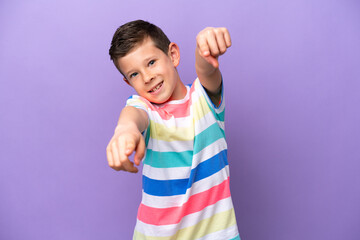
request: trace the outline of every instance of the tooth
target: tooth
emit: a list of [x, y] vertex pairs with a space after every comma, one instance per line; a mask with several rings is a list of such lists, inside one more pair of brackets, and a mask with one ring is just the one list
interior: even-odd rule
[[162, 82], [160, 83], [155, 87], [151, 90], [149, 91], [152, 92], [153, 92], [157, 90], [161, 87], [163, 83]]

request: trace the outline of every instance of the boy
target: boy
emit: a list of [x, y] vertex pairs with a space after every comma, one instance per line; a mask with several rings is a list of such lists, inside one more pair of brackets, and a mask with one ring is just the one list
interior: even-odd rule
[[[125, 107], [121, 112], [115, 132], [107, 147], [107, 155], [109, 166], [116, 170], [122, 170], [135, 173], [139, 170], [134, 165], [139, 165], [143, 157], [143, 192], [133, 239], [169, 240], [176, 239], [192, 240], [197, 239], [219, 239], [223, 240], [240, 239], [238, 232], [229, 186], [229, 172], [227, 160], [227, 148], [224, 132], [224, 106], [222, 80], [218, 59], [231, 45], [230, 36], [226, 28], [206, 28], [197, 35], [196, 62], [196, 72], [198, 77], [191, 86], [185, 86], [180, 79], [177, 69], [180, 59], [179, 47], [168, 39], [161, 29], [150, 23], [140, 20], [124, 24], [118, 28], [113, 37], [109, 53], [116, 67], [124, 77], [124, 81], [135, 89], [138, 94], [129, 98]], [[129, 156], [134, 152], [134, 162], [130, 161]]]

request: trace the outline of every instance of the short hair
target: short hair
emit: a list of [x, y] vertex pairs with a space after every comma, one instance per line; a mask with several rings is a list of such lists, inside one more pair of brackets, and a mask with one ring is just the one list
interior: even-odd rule
[[155, 46], [161, 50], [167, 55], [169, 47], [170, 41], [163, 31], [155, 25], [146, 21], [140, 20], [136, 20], [127, 23], [119, 27], [114, 34], [109, 51], [110, 58], [114, 63], [118, 70], [121, 72], [119, 67], [117, 63], [117, 59], [126, 56], [134, 47], [143, 42], [148, 36], [154, 42]]

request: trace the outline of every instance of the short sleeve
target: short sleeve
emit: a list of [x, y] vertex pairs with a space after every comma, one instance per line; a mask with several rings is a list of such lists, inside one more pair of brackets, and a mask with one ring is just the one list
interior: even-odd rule
[[147, 105], [146, 100], [141, 97], [137, 95], [133, 95], [129, 97], [126, 102], [126, 106], [132, 106], [143, 110], [147, 112], [148, 112], [148, 108]]
[[144, 138], [147, 134], [145, 133], [149, 132], [148, 129], [150, 124], [150, 118], [148, 104], [150, 104], [146, 99], [137, 95], [132, 95], [132, 96], [128, 98], [126, 102], [126, 106], [130, 106], [143, 110], [147, 113], [148, 117], [148, 126], [147, 130], [146, 130], [142, 133], [144, 136]]
[[210, 98], [207, 93], [205, 89], [200, 82], [201, 81], [197, 78], [194, 83], [195, 85], [195, 89], [200, 95], [204, 96], [205, 99], [207, 104], [211, 110], [218, 121], [224, 122], [225, 111], [225, 107], [224, 88], [223, 82], [222, 80], [221, 95], [220, 105], [215, 107], [215, 105]]

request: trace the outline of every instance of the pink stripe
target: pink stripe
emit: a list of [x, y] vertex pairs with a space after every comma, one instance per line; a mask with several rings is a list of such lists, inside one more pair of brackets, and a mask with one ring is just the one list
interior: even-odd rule
[[183, 103], [179, 104], [168, 104], [163, 108], [164, 112], [168, 113], [168, 114], [172, 115], [176, 118], [186, 117], [190, 115], [190, 109], [191, 99], [189, 99], [189, 100]]
[[221, 183], [205, 191], [191, 196], [186, 203], [181, 206], [177, 207], [165, 208], [155, 208], [147, 206], [142, 203], [139, 207], [138, 214], [137, 218], [141, 221], [148, 224], [157, 225], [163, 225], [174, 224], [179, 223], [184, 216], [203, 210], [206, 207], [214, 204], [220, 200], [230, 197], [229, 178], [228, 178]]
[[151, 104], [149, 101], [142, 97], [140, 97], [141, 100], [146, 103], [149, 108], [153, 111], [156, 111], [160, 115], [162, 119], [167, 120], [168, 120], [173, 117], [178, 118], [186, 117], [190, 115], [190, 109], [189, 105], [191, 105], [191, 95], [194, 91], [195, 90], [194, 85], [194, 83], [190, 89], [190, 96], [189, 100], [183, 103], [179, 104], [166, 104], [160, 108], [159, 108], [155, 105]]

